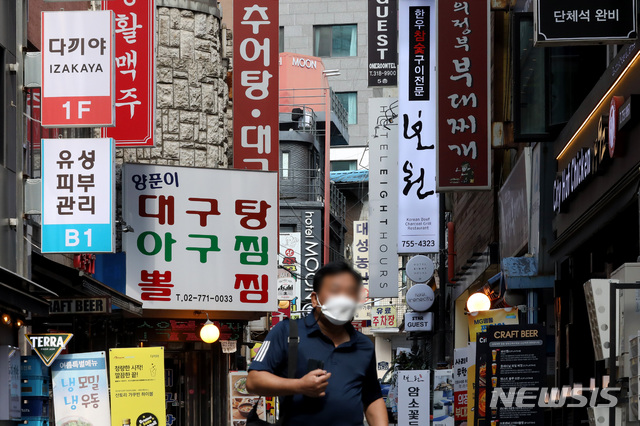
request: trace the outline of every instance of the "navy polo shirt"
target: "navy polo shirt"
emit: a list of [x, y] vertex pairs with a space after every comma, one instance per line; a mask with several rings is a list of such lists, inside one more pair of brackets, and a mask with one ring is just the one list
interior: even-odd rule
[[[313, 314], [309, 314], [305, 318], [297, 320], [299, 339], [296, 378], [300, 378], [308, 373], [309, 360], [324, 361], [324, 370], [331, 372], [325, 396], [319, 399], [297, 394], [292, 397], [281, 397], [281, 405], [286, 425], [301, 426], [363, 426], [363, 411], [369, 404], [382, 397], [380, 385], [377, 376], [374, 345], [366, 336], [356, 331], [350, 323], [346, 324], [351, 340], [336, 347], [330, 339], [322, 333]], [[285, 320], [277, 324], [268, 335], [251, 365], [249, 370], [266, 371], [287, 378], [288, 366], [288, 351], [289, 321]]]

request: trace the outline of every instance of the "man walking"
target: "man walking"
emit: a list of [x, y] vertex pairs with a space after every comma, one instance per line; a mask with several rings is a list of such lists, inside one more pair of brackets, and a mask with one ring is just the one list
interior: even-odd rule
[[290, 328], [290, 321], [279, 322], [270, 332], [251, 365], [246, 388], [252, 393], [265, 396], [281, 396], [281, 415], [284, 419], [284, 425], [297, 426], [363, 426], [363, 412], [370, 426], [388, 426], [387, 413], [377, 376], [374, 346], [368, 338], [354, 329], [350, 322], [354, 315], [361, 295], [362, 277], [345, 262], [333, 262], [324, 266], [315, 274], [311, 296], [313, 311], [304, 318], [296, 320], [299, 340], [295, 370], [295, 378], [287, 378]]

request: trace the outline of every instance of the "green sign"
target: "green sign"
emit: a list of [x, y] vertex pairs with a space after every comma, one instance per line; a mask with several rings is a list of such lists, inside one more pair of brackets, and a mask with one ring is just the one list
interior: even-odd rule
[[46, 366], [50, 366], [64, 348], [74, 334], [69, 333], [52, 333], [50, 334], [30, 334], [26, 335], [27, 339], [36, 353]]

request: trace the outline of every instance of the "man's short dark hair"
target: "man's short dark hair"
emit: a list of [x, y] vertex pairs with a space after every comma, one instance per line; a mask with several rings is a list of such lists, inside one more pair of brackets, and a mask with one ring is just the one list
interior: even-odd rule
[[362, 276], [349, 264], [343, 261], [335, 261], [326, 264], [315, 273], [313, 281], [313, 291], [317, 293], [326, 277], [333, 276], [344, 273], [351, 274], [358, 286], [362, 286]]

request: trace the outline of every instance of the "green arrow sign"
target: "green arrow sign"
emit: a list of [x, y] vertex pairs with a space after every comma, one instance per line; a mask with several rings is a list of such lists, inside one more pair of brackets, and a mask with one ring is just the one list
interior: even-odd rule
[[51, 365], [72, 337], [74, 335], [70, 333], [53, 333], [49, 334], [27, 334], [26, 336], [33, 349], [47, 367], [52, 366]]

